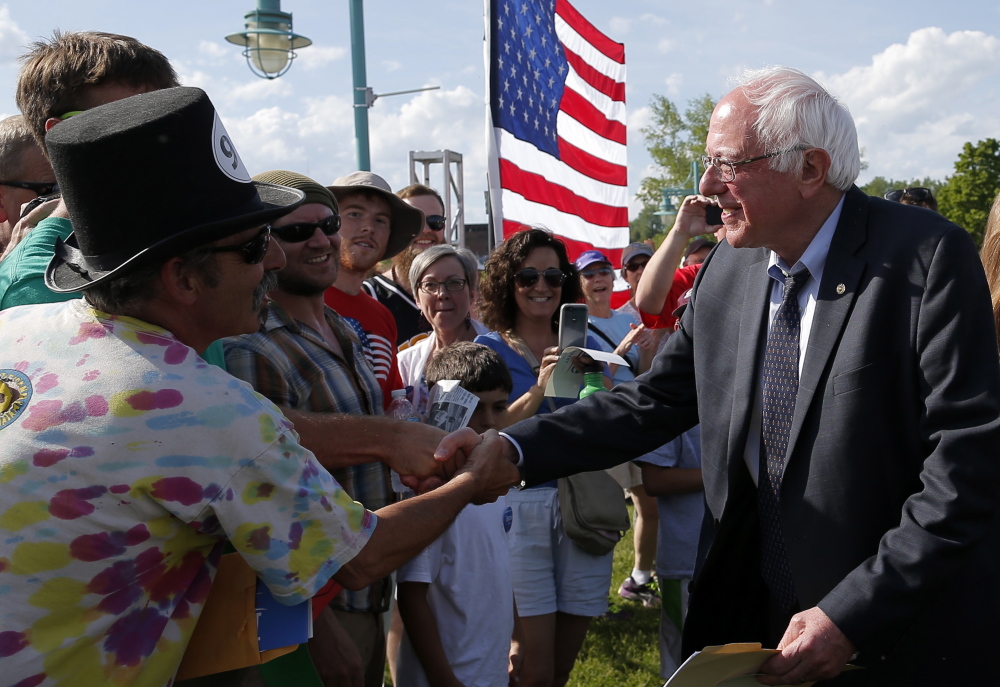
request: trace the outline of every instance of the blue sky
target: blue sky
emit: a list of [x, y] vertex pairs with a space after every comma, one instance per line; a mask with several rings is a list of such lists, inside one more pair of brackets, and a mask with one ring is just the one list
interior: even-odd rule
[[[1000, 2], [977, 2], [768, 0], [744, 2], [712, 0], [671, 4], [660, 0], [575, 0], [575, 6], [605, 33], [627, 46], [629, 127], [629, 186], [633, 193], [650, 168], [639, 129], [647, 122], [651, 94], [664, 94], [680, 105], [707, 92], [717, 98], [728, 90], [729, 78], [744, 68], [786, 63], [814, 75], [844, 100], [856, 118], [868, 168], [859, 181], [878, 175], [900, 178], [949, 175], [962, 143], [1000, 134]], [[252, 76], [237, 48], [222, 37], [243, 28], [243, 14], [254, 7], [254, 0], [176, 0], [166, 3], [107, 0], [28, 2], [0, 4], [0, 115], [16, 114], [13, 95], [18, 56], [27, 42], [61, 30], [91, 29], [128, 34], [162, 51], [171, 59], [184, 84], [202, 87], [210, 94], [251, 173], [280, 168], [298, 170], [326, 183], [355, 169], [348, 3], [313, 0], [283, 0], [281, 9], [294, 13], [294, 30], [313, 39], [287, 75], [270, 82]], [[476, 0], [368, 1], [365, 8], [368, 81], [377, 94], [438, 84], [441, 91], [380, 99], [371, 111], [372, 167], [396, 188], [408, 183], [407, 151], [449, 148], [465, 156], [466, 221], [485, 220], [485, 85], [483, 55], [483, 4]]]

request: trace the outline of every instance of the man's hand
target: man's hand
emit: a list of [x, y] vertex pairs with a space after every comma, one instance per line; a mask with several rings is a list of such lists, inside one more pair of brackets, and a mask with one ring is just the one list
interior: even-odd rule
[[837, 677], [857, 649], [821, 609], [814, 607], [793, 616], [777, 648], [781, 651], [762, 665], [760, 671], [764, 675], [757, 677], [760, 683], [768, 685], [792, 685]]
[[[506, 493], [513, 486], [521, 482], [520, 473], [505, 453], [505, 445], [510, 446], [496, 431], [490, 430], [479, 437], [471, 430], [467, 431], [479, 440], [473, 445], [471, 437], [464, 436], [460, 439], [464, 442], [461, 448], [469, 458], [459, 472], [468, 472], [475, 476], [480, 487], [479, 492], [471, 501], [477, 505], [495, 501]], [[448, 437], [454, 437], [465, 432], [467, 428]]]
[[401, 476], [399, 481], [419, 494], [435, 489], [453, 476], [457, 469], [454, 460], [438, 460], [434, 452], [445, 435], [443, 431], [429, 424], [398, 421], [402, 440], [398, 442], [399, 450], [391, 452], [386, 461], [389, 467]]
[[718, 204], [714, 201], [702, 195], [692, 195], [684, 198], [678, 211], [672, 231], [677, 233], [685, 242], [699, 235], [714, 233], [719, 226], [708, 225], [705, 220], [705, 207]]
[[25, 216], [21, 217], [17, 223], [13, 226], [10, 240], [2, 254], [0, 260], [6, 258], [16, 245], [21, 242], [34, 227], [44, 219], [50, 216], [57, 217], [68, 217], [68, 212], [60, 196], [46, 201], [38, 205]]

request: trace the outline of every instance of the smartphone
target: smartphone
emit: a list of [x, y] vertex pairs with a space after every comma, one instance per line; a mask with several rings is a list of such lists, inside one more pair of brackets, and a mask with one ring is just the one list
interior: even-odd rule
[[564, 350], [569, 346], [585, 347], [588, 328], [588, 308], [586, 304], [580, 304], [566, 303], [561, 306], [558, 333], [559, 349]]
[[705, 221], [708, 226], [722, 225], [723, 223], [721, 215], [722, 213], [722, 207], [715, 205], [708, 205], [705, 209]]

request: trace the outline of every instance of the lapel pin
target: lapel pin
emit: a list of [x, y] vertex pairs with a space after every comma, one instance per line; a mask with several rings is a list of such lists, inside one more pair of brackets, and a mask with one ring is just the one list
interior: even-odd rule
[[836, 286], [836, 291], [838, 295], [842, 295], [846, 292], [846, 288], [845, 284], [841, 283]]

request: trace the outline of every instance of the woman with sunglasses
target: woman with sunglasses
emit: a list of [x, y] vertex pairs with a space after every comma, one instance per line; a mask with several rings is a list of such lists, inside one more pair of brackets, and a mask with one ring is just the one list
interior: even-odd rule
[[414, 288], [414, 295], [421, 312], [432, 328], [432, 333], [426, 338], [400, 352], [398, 356], [398, 365], [404, 386], [413, 387], [412, 403], [417, 412], [423, 415], [427, 415], [427, 389], [425, 374], [427, 363], [435, 352], [459, 341], [471, 341], [478, 335], [489, 331], [481, 323], [471, 318], [470, 313], [476, 294], [476, 283], [478, 276], [478, 261], [471, 251], [446, 244], [433, 246], [414, 257], [410, 268], [409, 279]]
[[[508, 536], [519, 630], [512, 649], [512, 666], [520, 666], [517, 676], [522, 686], [562, 686], [567, 681], [592, 619], [607, 611], [607, 598], [611, 580], [612, 552], [600, 557], [586, 552], [566, 536], [562, 528], [556, 481], [509, 493], [506, 500], [512, 511], [512, 524]], [[490, 255], [481, 285], [480, 313], [485, 324], [494, 331], [475, 340], [496, 350], [509, 366], [514, 386], [508, 413], [510, 423], [537, 413], [546, 413], [573, 402], [569, 399], [544, 398], [544, 387], [558, 359], [558, 322], [560, 305], [579, 301], [579, 284], [563, 243], [544, 230], [528, 229], [511, 236]], [[600, 348], [593, 336], [588, 335], [588, 348]]]

